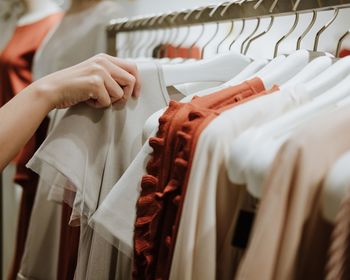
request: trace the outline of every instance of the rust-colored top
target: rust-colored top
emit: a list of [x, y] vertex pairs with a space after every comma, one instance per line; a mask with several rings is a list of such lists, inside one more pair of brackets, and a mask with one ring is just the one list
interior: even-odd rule
[[134, 245], [134, 258], [133, 279], [167, 279], [169, 275], [173, 251], [183, 203], [196, 143], [201, 133], [209, 123], [223, 111], [257, 96], [265, 93], [264, 85], [260, 79], [256, 78], [236, 86], [222, 90], [214, 94], [202, 97], [196, 97], [189, 103], [182, 103], [171, 101], [167, 110], [159, 120], [159, 128], [156, 136], [148, 140], [153, 150], [152, 157], [147, 166], [147, 174], [142, 178], [141, 187], [141, 193], [137, 203], [137, 212], [135, 224]]

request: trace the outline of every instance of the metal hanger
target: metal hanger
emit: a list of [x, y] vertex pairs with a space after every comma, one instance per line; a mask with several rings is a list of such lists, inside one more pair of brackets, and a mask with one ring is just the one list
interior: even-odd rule
[[[177, 27], [173, 28], [174, 32], [172, 32], [173, 34], [171, 38], [170, 38], [168, 43], [173, 49], [174, 47], [174, 45], [178, 37], [180, 28], [178, 27], [180, 26], [175, 26]], [[175, 21], [180, 14], [182, 12], [178, 12], [177, 14], [176, 12], [171, 20], [171, 22], [174, 26]], [[169, 56], [167, 52], [165, 55], [168, 56]]]
[[[188, 49], [188, 56], [191, 57], [192, 57], [193, 51], [194, 48], [204, 34], [205, 27], [204, 24], [201, 24], [201, 30], [198, 37], [195, 40], [190, 46]], [[187, 22], [188, 21], [190, 17], [193, 12], [198, 12], [198, 13], [195, 17], [196, 20], [198, 20], [204, 11], [206, 9], [202, 8], [199, 8], [187, 14], [184, 18]]]
[[[174, 56], [178, 58], [179, 50], [187, 40], [190, 34], [190, 26], [186, 26], [186, 29], [184, 38], [175, 46], [174, 51]], [[199, 12], [200, 15], [204, 10], [204, 8], [199, 8], [201, 9], [196, 9], [191, 11], [191, 10], [186, 14], [184, 16], [184, 20], [187, 21], [189, 20], [190, 16], [196, 12]]]
[[[138, 53], [138, 50], [141, 45], [143, 37], [144, 32], [142, 31], [137, 32], [138, 35], [134, 37], [138, 38], [137, 39], [135, 43], [134, 45], [133, 43], [133, 49], [131, 53], [132, 58], [133, 57], [137, 57]], [[136, 23], [134, 27], [138, 30], [141, 25], [142, 21], [140, 21]]]
[[[219, 22], [215, 22], [215, 31], [208, 41], [203, 45], [201, 53], [201, 57], [202, 59], [204, 58], [204, 54], [207, 47], [214, 39], [217, 35], [219, 30]], [[211, 10], [209, 14], [209, 18], [212, 18], [215, 14], [217, 10], [222, 6], [220, 5], [216, 5], [218, 6], [214, 6], [212, 10]]]
[[205, 27], [204, 24], [199, 25], [201, 26], [201, 30], [198, 37], [195, 40], [190, 46], [189, 49], [189, 57], [192, 57], [193, 55], [193, 50], [194, 48], [197, 44], [201, 38], [204, 34]]
[[297, 11], [298, 8], [300, 3], [301, 3], [301, 0], [296, 0], [296, 1], [293, 7], [293, 11]]
[[[229, 50], [231, 50], [233, 45], [235, 44], [238, 38], [242, 35], [245, 28], [245, 19], [242, 19], [242, 24], [241, 29], [232, 41], [229, 46]], [[222, 11], [220, 15], [223, 17], [229, 9], [231, 7], [234, 5], [238, 5], [243, 3], [246, 1], [236, 2], [238, 1], [233, 1], [225, 7]], [[234, 26], [234, 21], [232, 21], [232, 29]], [[233, 30], [231, 30], [228, 35], [229, 36], [232, 31]]]
[[243, 33], [245, 29], [246, 24], [246, 20], [244, 19], [242, 19], [242, 24], [240, 32], [238, 33], [231, 43], [229, 47], [229, 49], [230, 51], [232, 47], [237, 41]]
[[[154, 53], [156, 46], [157, 48], [162, 41], [163, 43], [163, 41], [167, 34], [166, 33], [166, 29], [155, 29], [156, 33], [156, 35], [152, 43], [149, 47], [150, 57], [154, 57], [158, 58], [158, 56], [159, 52]], [[150, 21], [150, 26], [155, 26], [153, 25], [158, 24], [161, 19], [166, 16], [163, 14], [158, 15], [160, 16], [155, 17], [153, 21]]]
[[[273, 13], [273, 11], [277, 4], [279, 0], [274, 0], [274, 1], [271, 6], [269, 10], [269, 13]], [[256, 9], [266, 0], [260, 0], [254, 5], [254, 9]]]
[[[148, 57], [152, 57], [153, 55], [153, 50], [159, 40], [159, 34], [160, 34], [159, 30], [155, 29], [153, 29], [155, 35], [151, 41], [150, 39], [150, 43], [146, 48], [146, 56]], [[151, 20], [148, 25], [151, 27], [154, 26], [154, 25], [162, 15], [159, 15]]]
[[173, 39], [174, 29], [172, 28], [167, 28], [168, 32], [167, 33], [168, 35], [161, 44], [159, 51], [161, 55], [162, 53], [163, 55], [163, 57], [168, 57], [168, 47], [170, 44], [172, 37]]
[[273, 11], [278, 3], [279, 0], [274, 0], [274, 1], [271, 6], [269, 12], [272, 13], [273, 13]]
[[[212, 17], [216, 12], [219, 8], [224, 8], [220, 13], [221, 18], [224, 11], [224, 13], [226, 12], [225, 9], [227, 6], [231, 6], [229, 5], [233, 3], [227, 2], [225, 2], [220, 4], [213, 9], [209, 15], [209, 17]], [[228, 38], [233, 29], [233, 21], [231, 21], [231, 25], [230, 30], [226, 36], [219, 42], [216, 48], [216, 54], [220, 53], [219, 52], [220, 47], [223, 42]]]
[[301, 47], [301, 43], [302, 41], [305, 37], [310, 31], [314, 25], [316, 21], [317, 17], [317, 11], [315, 10], [313, 10], [313, 15], [310, 23], [306, 29], [300, 36], [297, 40], [297, 43], [296, 50], [300, 50]]
[[254, 5], [254, 9], [256, 9], [266, 0], [260, 0]]
[[[169, 44], [172, 38], [173, 34], [173, 28], [165, 28], [165, 34], [162, 41], [160, 42], [160, 46], [158, 50], [158, 55], [159, 59], [162, 55], [162, 52], [164, 52], [164, 57], [167, 57], [167, 44]], [[170, 17], [174, 15], [174, 13], [170, 13], [168, 14], [167, 14], [159, 20], [159, 24], [162, 24], [167, 17]]]
[[250, 39], [247, 43], [246, 47], [243, 53], [245, 55], [246, 55], [250, 46], [252, 42], [256, 40], [266, 34], [270, 31], [273, 25], [274, 21], [274, 16], [271, 16], [270, 18], [270, 22], [266, 30], [262, 31], [261, 33], [256, 35]]
[[338, 42], [336, 52], [336, 57], [339, 57], [343, 41], [348, 37], [350, 33], [350, 28], [347, 32], [346, 30], [346, 33], [342, 35]]
[[317, 32], [315, 39], [313, 51], [317, 51], [318, 50], [318, 46], [320, 37], [325, 30], [334, 22], [337, 17], [339, 13], [339, 8], [335, 8], [333, 17]]
[[[135, 41], [137, 42], [137, 40], [136, 40], [139, 36], [139, 32], [132, 32], [129, 37], [130, 38], [129, 43], [129, 45], [126, 51], [126, 57], [132, 57], [133, 51], [134, 51]], [[134, 28], [135, 26], [136, 25], [132, 23], [125, 25], [128, 27]]]
[[[249, 43], [251, 39], [252, 39], [254, 35], [258, 30], [260, 26], [260, 22], [261, 20], [259, 16], [257, 19], [257, 24], [255, 28], [251, 34], [242, 42], [241, 49], [241, 54], [245, 53], [244, 52], [244, 47], [246, 43], [251, 44]], [[241, 4], [245, 4], [243, 3], [248, 2], [248, 0], [243, 0], [239, 3]], [[273, 20], [272, 18], [271, 16], [271, 20]], [[261, 4], [260, 2], [259, 6]]]
[[[221, 46], [231, 34], [233, 30], [234, 26], [234, 22], [233, 20], [229, 23], [231, 23], [229, 31], [226, 36], [221, 40], [223, 41], [220, 41], [217, 47], [216, 52], [218, 55]], [[231, 5], [232, 7], [232, 3], [228, 5], [221, 11], [220, 15], [222, 18], [225, 14], [227, 10]]]
[[[141, 40], [140, 38], [140, 41], [139, 46], [135, 48], [136, 56], [136, 57], [140, 57], [141, 55], [142, 50], [146, 49], [145, 48], [145, 44], [149, 41], [149, 32], [147, 31], [142, 31], [142, 34], [145, 34]], [[150, 20], [148, 17], [141, 22], [139, 26], [145, 26]]]
[[[137, 55], [137, 51], [140, 46], [140, 42], [142, 42], [143, 33], [145, 33], [141, 30], [134, 32], [134, 36], [132, 37], [131, 44], [132, 44], [130, 48], [129, 57], [136, 57]], [[141, 18], [136, 18], [136, 21], [131, 27], [136, 29], [137, 31], [141, 25], [145, 20], [143, 17], [139, 17]]]
[[251, 34], [242, 42], [240, 52], [243, 54], [245, 44], [252, 38], [257, 31], [260, 26], [260, 25], [261, 20], [259, 16], [257, 19], [257, 23], [255, 28]]
[[293, 33], [297, 26], [299, 22], [299, 13], [295, 13], [295, 19], [293, 24], [291, 28], [286, 34], [282, 36], [282, 38], [278, 40], [275, 46], [274, 51], [274, 57], [277, 57], [278, 53], [279, 45], [288, 37]]
[[228, 39], [232, 32], [234, 28], [234, 21], [229, 22], [231, 23], [229, 30], [227, 34], [219, 43], [216, 49], [216, 53], [218, 54], [220, 50], [220, 48], [224, 42]]
[[217, 21], [215, 24], [215, 29], [216, 27], [215, 31], [208, 41], [203, 45], [201, 52], [201, 57], [203, 60], [204, 56], [204, 53], [207, 47], [213, 40], [217, 35], [219, 28], [219, 24]]
[[[126, 36], [125, 41], [125, 42], [120, 49], [117, 48], [117, 44], [116, 47], [116, 52], [121, 58], [123, 55], [123, 53], [127, 48], [129, 44], [130, 37], [129, 36], [130, 34], [128, 32], [124, 35]], [[124, 22], [117, 26], [116, 30], [118, 30], [123, 27], [129, 22], [127, 21]]]

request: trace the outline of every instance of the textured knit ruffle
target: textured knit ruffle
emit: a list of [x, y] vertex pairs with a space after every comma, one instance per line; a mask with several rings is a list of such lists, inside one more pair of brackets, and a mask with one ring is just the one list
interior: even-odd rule
[[233, 90], [226, 90], [210, 96], [194, 98], [191, 103], [179, 103], [174, 101], [170, 102], [169, 107], [159, 120], [159, 127], [156, 137], [150, 138], [149, 143], [153, 150], [152, 156], [147, 165], [147, 174], [142, 179], [140, 196], [137, 203], [137, 212], [135, 224], [134, 243], [134, 260], [133, 279], [167, 279], [170, 272], [170, 266], [176, 239], [177, 230], [186, 189], [187, 179], [190, 173], [190, 165], [194, 152], [197, 139], [210, 120], [214, 119], [220, 112], [220, 108], [227, 108], [265, 89], [260, 81], [254, 81], [250, 83], [246, 82], [238, 86]]

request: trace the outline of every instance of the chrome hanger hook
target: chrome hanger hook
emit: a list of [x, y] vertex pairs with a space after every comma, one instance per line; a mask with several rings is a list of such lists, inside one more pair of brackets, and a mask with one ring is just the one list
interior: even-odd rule
[[338, 42], [336, 52], [336, 57], [339, 57], [342, 45], [344, 40], [349, 36], [350, 32], [350, 30], [349, 30], [344, 34], [342, 35]]
[[209, 16], [211, 18], [214, 16], [218, 9], [222, 7], [224, 5], [220, 4], [215, 6], [214, 6], [212, 10], [210, 11]]
[[265, 0], [259, 0], [254, 6], [255, 11]]
[[200, 32], [198, 37], [197, 38], [192, 44], [189, 48], [189, 56], [192, 57], [193, 49], [199, 41], [204, 34], [205, 27], [204, 24], [201, 24], [201, 32]]
[[[158, 29], [153, 29], [155, 34], [155, 37], [154, 35], [153, 39], [149, 45], [147, 51], [150, 55], [148, 56], [152, 57], [153, 55], [153, 49], [156, 45], [159, 40], [160, 30]], [[155, 17], [149, 22], [149, 26], [152, 27], [153, 27], [158, 20], [162, 17], [162, 14], [159, 15]]]
[[197, 11], [199, 10], [196, 9], [194, 10], [184, 10], [184, 12], [187, 12], [184, 17], [184, 20], [187, 21], [189, 19], [191, 15]]
[[[139, 46], [136, 48], [135, 49], [136, 57], [140, 57], [142, 50], [145, 46], [144, 44], [148, 41], [148, 38], [144, 36], [142, 36], [146, 38], [146, 42], [142, 37], [141, 35]], [[142, 20], [141, 20], [140, 24], [137, 26], [146, 26], [146, 24], [150, 21], [151, 21], [152, 18], [146, 18]], [[141, 34], [144, 34], [148, 31], [142, 31]], [[142, 39], [144, 40], [141, 40]]]
[[339, 13], [339, 8], [337, 8], [334, 10], [334, 14], [332, 18], [318, 31], [316, 35], [314, 45], [314, 49], [312, 50], [316, 51], [318, 50], [318, 46], [320, 37], [325, 30], [335, 21]]
[[[155, 54], [155, 58], [160, 58], [161, 50], [161, 45], [166, 38], [167, 36], [167, 29], [161, 29], [159, 33], [161, 34], [161, 37], [158, 38], [161, 40], [156, 41], [156, 46], [154, 47], [158, 47], [160, 48], [156, 49], [156, 52], [152, 54]], [[155, 24], [162, 24], [162, 23], [167, 15], [168, 17], [168, 14], [161, 14], [154, 23]]]
[[[199, 8], [201, 9], [197, 10], [199, 13], [195, 16], [195, 20], [199, 20], [203, 13], [206, 9], [206, 7], [202, 7], [204, 8]], [[197, 11], [195, 10], [192, 12]]]
[[274, 21], [274, 16], [271, 16], [271, 17], [269, 25], [266, 30], [255, 36], [250, 39], [247, 43], [247, 45], [243, 53], [245, 55], [246, 55], [250, 46], [252, 42], [256, 40], [266, 34], [270, 31], [273, 25]]
[[279, 40], [277, 42], [274, 49], [274, 58], [277, 57], [280, 44], [288, 37], [293, 33], [297, 26], [299, 22], [299, 13], [295, 13], [295, 19], [293, 24], [290, 30]]
[[317, 19], [317, 11], [313, 10], [313, 15], [310, 23], [307, 28], [300, 36], [297, 40], [297, 45], [296, 49], [299, 50], [300, 50], [301, 46], [301, 43], [302, 41], [310, 31], [314, 25]]
[[293, 11], [297, 11], [298, 8], [301, 1], [302, 0], [296, 0], [296, 1], [293, 7]]
[[243, 53], [245, 44], [252, 38], [257, 31], [260, 26], [261, 19], [259, 18], [257, 18], [257, 23], [255, 29], [253, 31], [242, 43], [240, 52]]
[[219, 29], [219, 24], [220, 23], [216, 22], [216, 28], [215, 32], [214, 32], [212, 37], [206, 42], [202, 48], [201, 58], [203, 59], [204, 58], [204, 54], [205, 50], [207, 47], [213, 40], [216, 36]]
[[235, 1], [231, 2], [229, 2], [229, 4], [225, 6], [223, 10], [221, 11], [220, 16], [223, 17], [225, 15], [229, 8], [233, 6], [233, 5], [237, 5], [238, 3]]
[[179, 48], [181, 48], [184, 43], [185, 43], [189, 36], [190, 32], [190, 27], [188, 26], [186, 26], [186, 32], [184, 38], [181, 40], [179, 44], [175, 46], [175, 57], [177, 57]]
[[229, 47], [229, 50], [231, 50], [232, 46], [236, 43], [239, 37], [243, 34], [246, 24], [246, 20], [244, 19], [242, 19], [242, 26], [240, 31], [231, 43]]
[[[234, 28], [234, 22], [232, 19], [231, 24], [229, 31], [225, 37], [223, 39], [218, 45], [216, 51], [217, 55], [218, 54], [221, 46], [231, 34]], [[223, 9], [220, 14], [221, 17], [224, 17], [229, 8], [238, 3], [236, 2], [228, 2], [228, 3]]]
[[227, 39], [228, 39], [232, 32], [234, 28], [234, 21], [231, 21], [230, 29], [229, 30], [227, 34], [222, 40], [223, 41], [220, 41], [217, 47], [216, 52], [218, 55], [221, 46], [226, 40]]
[[273, 13], [274, 10], [277, 5], [279, 0], [274, 0], [274, 1], [271, 6], [269, 10], [270, 13]]

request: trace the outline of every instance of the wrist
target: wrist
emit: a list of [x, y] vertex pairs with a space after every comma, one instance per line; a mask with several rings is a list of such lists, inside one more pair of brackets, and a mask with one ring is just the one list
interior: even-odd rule
[[56, 103], [54, 99], [54, 94], [52, 94], [52, 93], [54, 89], [53, 88], [44, 84], [39, 81], [33, 83], [24, 90], [28, 91], [27, 94], [29, 94], [34, 97], [33, 98], [34, 100], [39, 101], [46, 110], [48, 112], [56, 108]]

